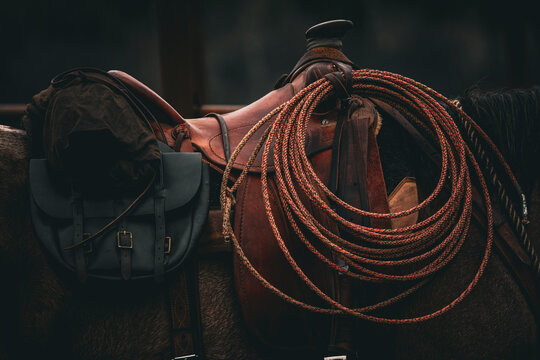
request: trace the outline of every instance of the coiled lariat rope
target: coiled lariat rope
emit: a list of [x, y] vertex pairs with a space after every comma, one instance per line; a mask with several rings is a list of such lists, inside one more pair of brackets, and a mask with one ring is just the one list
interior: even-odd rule
[[[463, 300], [476, 285], [484, 272], [491, 252], [493, 240], [493, 212], [489, 192], [481, 170], [450, 115], [441, 104], [445, 104], [471, 124], [481, 136], [487, 137], [471, 118], [449, 100], [428, 87], [403, 76], [377, 70], [355, 70], [353, 74], [352, 92], [358, 95], [378, 99], [397, 109], [432, 138], [438, 145], [441, 157], [441, 170], [438, 182], [432, 194], [419, 204], [408, 210], [390, 214], [368, 212], [354, 207], [341, 200], [327, 188], [317, 176], [305, 152], [308, 121], [317, 106], [333, 93], [333, 85], [324, 77], [306, 87], [290, 100], [269, 113], [252, 128], [236, 148], [224, 171], [220, 198], [223, 211], [223, 235], [232, 240], [236, 253], [248, 270], [262, 285], [285, 301], [310, 311], [329, 314], [348, 314], [358, 318], [383, 323], [410, 323], [422, 321], [441, 315]], [[236, 238], [230, 220], [235, 193], [246, 177], [250, 168], [262, 148], [261, 188], [266, 214], [277, 244], [294, 271], [310, 289], [328, 304], [330, 308], [317, 307], [292, 298], [270, 283], [253, 267]], [[475, 275], [465, 289], [452, 301], [438, 310], [421, 316], [406, 318], [390, 318], [367, 314], [402, 299], [423, 285], [432, 275], [450, 262], [461, 248], [468, 234], [472, 212], [472, 194], [471, 171], [476, 178], [486, 211], [487, 233], [484, 254]], [[305, 274], [290, 253], [279, 230], [271, 208], [268, 184], [268, 161], [271, 147], [273, 151], [274, 176], [281, 204], [289, 225], [309, 250], [330, 268], [352, 278], [368, 282], [389, 282], [418, 280], [412, 287], [394, 297], [363, 308], [349, 308], [334, 300], [315, 285]], [[363, 216], [388, 219], [406, 216], [425, 208], [439, 198], [443, 189], [448, 193], [442, 206], [433, 215], [414, 225], [396, 229], [371, 228], [347, 221], [331, 207], [325, 197], [334, 205]], [[226, 185], [235, 160], [249, 139], [275, 116], [273, 122], [264, 132], [243, 170], [229, 189]], [[300, 198], [306, 198], [327, 217], [356, 237], [354, 242], [341, 237], [324, 226], [308, 210]], [[339, 266], [332, 257], [327, 257], [308, 240], [315, 237], [349, 266]], [[505, 162], [493, 144], [492, 149], [499, 161]], [[516, 180], [507, 166], [510, 178]]]

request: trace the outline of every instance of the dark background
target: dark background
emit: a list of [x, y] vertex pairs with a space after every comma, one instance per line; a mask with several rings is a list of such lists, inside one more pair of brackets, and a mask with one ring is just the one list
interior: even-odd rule
[[351, 0], [320, 1], [306, 0], [276, 0], [265, 2], [252, 0], [156, 1], [48, 1], [37, 0], [3, 2], [0, 15], [0, 103], [27, 103], [32, 95], [47, 87], [51, 78], [58, 73], [74, 67], [83, 66], [123, 70], [138, 78], [163, 95], [185, 115], [192, 115], [192, 103], [245, 104], [267, 93], [281, 74], [289, 71], [302, 54], [305, 46], [304, 33], [307, 28], [321, 21], [338, 18], [351, 19], [357, 26], [344, 38], [344, 52], [360, 66], [396, 72], [424, 83], [450, 97], [458, 95], [472, 85], [480, 83], [484, 87], [521, 87], [540, 83], [540, 25], [537, 2], [521, 1], [496, 2], [492, 1], [373, 1]]

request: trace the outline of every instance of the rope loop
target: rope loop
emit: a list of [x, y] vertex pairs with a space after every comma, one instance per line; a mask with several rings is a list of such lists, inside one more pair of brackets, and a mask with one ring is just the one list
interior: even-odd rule
[[[487, 185], [477, 160], [463, 139], [452, 117], [442, 105], [459, 114], [476, 127], [476, 123], [448, 99], [426, 86], [406, 77], [383, 71], [364, 69], [352, 71], [350, 91], [345, 86], [340, 72], [329, 74], [306, 87], [291, 99], [261, 119], [239, 144], [232, 155], [223, 174], [221, 203], [224, 213], [223, 231], [230, 239], [240, 260], [246, 268], [264, 287], [284, 300], [301, 308], [318, 313], [347, 315], [380, 323], [404, 324], [428, 320], [447, 312], [463, 300], [477, 284], [485, 271], [493, 243], [493, 209]], [[352, 95], [376, 99], [393, 107], [409, 120], [412, 126], [426, 134], [439, 150], [441, 159], [439, 179], [432, 193], [418, 205], [410, 209], [394, 213], [379, 213], [366, 211], [350, 205], [339, 198], [318, 177], [306, 153], [308, 121], [320, 103], [334, 95], [348, 98], [350, 112], [361, 105]], [[309, 289], [326, 303], [328, 307], [318, 307], [293, 298], [269, 282], [253, 266], [236, 238], [229, 219], [234, 200], [231, 196], [245, 179], [254, 159], [262, 150], [261, 189], [266, 215], [276, 243], [287, 261], [298, 277]], [[472, 215], [472, 179], [475, 179], [486, 210], [487, 232], [484, 251], [476, 272], [467, 285], [452, 301], [434, 312], [407, 318], [397, 318], [372, 315], [371, 311], [385, 307], [402, 299], [411, 294], [452, 261], [467, 239]], [[371, 283], [389, 283], [408, 282], [411, 286], [396, 296], [362, 308], [350, 308], [337, 301], [318, 287], [303, 271], [287, 247], [276, 221], [270, 201], [268, 180], [270, 176], [278, 191], [281, 206], [288, 226], [306, 248], [331, 270], [356, 280]], [[340, 216], [335, 209], [340, 207], [358, 215], [386, 219], [403, 217], [438, 204], [438, 209], [417, 224], [397, 229], [376, 228], [354, 223]], [[246, 166], [231, 187], [227, 187], [227, 180], [238, 155], [248, 141], [262, 125], [271, 123], [259, 140]], [[267, 167], [271, 155], [275, 172], [270, 175]], [[354, 238], [340, 236], [336, 229], [343, 229]], [[316, 207], [322, 215], [316, 216], [309, 211]], [[333, 226], [325, 226], [330, 221]]]

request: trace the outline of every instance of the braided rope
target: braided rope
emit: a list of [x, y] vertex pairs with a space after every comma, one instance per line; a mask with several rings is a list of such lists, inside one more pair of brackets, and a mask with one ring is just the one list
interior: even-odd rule
[[[441, 155], [441, 170], [439, 180], [432, 194], [419, 204], [411, 209], [395, 213], [374, 213], [353, 207], [340, 199], [328, 189], [317, 176], [307, 157], [305, 150], [308, 121], [316, 107], [334, 92], [329, 81], [323, 78], [311, 84], [286, 103], [277, 108], [260, 120], [248, 133], [234, 151], [224, 172], [220, 200], [224, 211], [223, 235], [232, 240], [237, 255], [247, 269], [262, 285], [285, 301], [307, 310], [329, 314], [348, 314], [358, 318], [376, 322], [397, 324], [424, 321], [445, 313], [462, 301], [474, 288], [485, 271], [493, 244], [493, 213], [489, 192], [479, 164], [465, 142], [452, 118], [440, 103], [445, 104], [477, 127], [474, 121], [447, 99], [428, 87], [403, 76], [375, 70], [353, 70], [353, 93], [378, 99], [397, 108], [415, 124], [425, 130], [438, 144]], [[329, 308], [316, 307], [293, 298], [274, 286], [253, 267], [235, 236], [230, 219], [235, 194], [262, 148], [261, 188], [266, 214], [275, 239], [285, 258], [301, 280], [317, 295], [327, 303]], [[449, 263], [460, 250], [468, 234], [472, 212], [472, 191], [471, 174], [478, 180], [486, 211], [487, 233], [484, 254], [475, 274], [466, 287], [455, 299], [434, 312], [410, 318], [395, 318], [374, 316], [367, 313], [403, 299], [423, 285], [431, 276]], [[289, 252], [272, 212], [268, 187], [268, 164], [270, 149], [273, 149], [274, 175], [280, 201], [289, 225], [308, 249], [330, 268], [350, 277], [369, 282], [390, 282], [418, 280], [416, 284], [397, 296], [366, 307], [353, 309], [340, 304], [315, 285], [306, 275]], [[326, 201], [362, 216], [389, 219], [408, 215], [425, 208], [436, 200], [444, 201], [438, 211], [419, 223], [398, 229], [382, 229], [363, 226], [343, 219]], [[249, 139], [266, 123], [270, 123], [234, 184], [228, 189], [227, 182], [236, 158]], [[355, 242], [342, 238], [321, 224], [308, 210], [297, 191], [301, 191], [312, 205], [318, 207], [325, 216], [355, 236]], [[348, 265], [345, 269], [326, 256], [308, 240], [313, 236]], [[449, 193], [441, 196], [443, 188]]]

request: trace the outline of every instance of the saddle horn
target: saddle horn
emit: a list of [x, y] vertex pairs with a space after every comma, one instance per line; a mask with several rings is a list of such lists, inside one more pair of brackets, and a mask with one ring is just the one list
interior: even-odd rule
[[340, 19], [341, 20], [333, 20], [320, 23], [309, 28], [305, 33], [307, 44], [307, 50], [317, 47], [331, 47], [341, 51], [342, 47], [342, 39], [348, 31], [354, 27], [353, 21]]

